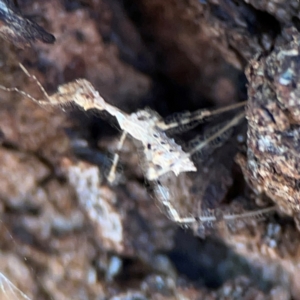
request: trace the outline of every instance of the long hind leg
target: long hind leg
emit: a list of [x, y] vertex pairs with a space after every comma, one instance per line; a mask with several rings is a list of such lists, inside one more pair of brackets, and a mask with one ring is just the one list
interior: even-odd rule
[[220, 128], [216, 132], [212, 132], [212, 134], [210, 134], [197, 144], [198, 143], [195, 144], [193, 148], [189, 149], [189, 155], [191, 156], [196, 153], [201, 151], [203, 149], [208, 146], [209, 147], [210, 146], [214, 148], [220, 147], [228, 138], [228, 131], [230, 131], [233, 127], [238, 125], [244, 118], [245, 116], [245, 112], [240, 112], [242, 113], [237, 114], [233, 119]]
[[188, 112], [176, 113], [168, 117], [164, 120], [161, 120], [155, 125], [159, 128], [164, 131], [180, 132], [184, 132], [192, 129], [200, 124], [210, 120], [213, 117], [222, 113], [237, 109], [246, 106], [247, 100], [242, 102], [236, 103], [228, 106], [215, 109], [201, 109], [194, 112]]

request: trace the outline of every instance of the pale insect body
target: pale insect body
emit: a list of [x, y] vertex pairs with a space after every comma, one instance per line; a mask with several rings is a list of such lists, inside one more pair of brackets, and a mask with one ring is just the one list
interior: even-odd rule
[[[238, 114], [229, 122], [223, 126], [214, 130], [206, 137], [195, 140], [189, 144], [188, 153], [184, 152], [182, 148], [172, 139], [168, 137], [164, 131], [172, 130], [179, 126], [179, 131], [182, 132], [192, 128], [201, 123], [203, 119], [227, 111], [244, 106], [245, 102], [235, 104], [224, 108], [220, 108], [213, 111], [205, 110], [200, 110], [193, 113], [184, 113], [184, 119], [176, 120], [181, 117], [177, 114], [167, 125], [157, 113], [149, 109], [144, 109], [132, 114], [128, 114], [113, 106], [106, 102], [94, 88], [90, 82], [84, 79], [78, 79], [72, 82], [59, 86], [58, 92], [50, 96], [47, 93], [35, 76], [29, 74], [23, 65], [19, 64], [26, 75], [34, 79], [45, 96], [47, 100], [37, 100], [31, 96], [16, 88], [8, 88], [0, 86], [1, 89], [8, 91], [15, 91], [42, 105], [63, 105], [74, 102], [85, 110], [93, 109], [104, 110], [116, 118], [123, 133], [117, 147], [118, 153], [121, 149], [127, 134], [131, 135], [135, 139], [142, 143], [144, 162], [143, 164], [146, 178], [154, 184], [154, 192], [157, 198], [165, 208], [169, 217], [174, 221], [179, 223], [188, 224], [195, 222], [214, 222], [218, 220], [214, 215], [206, 216], [199, 216], [181, 217], [178, 212], [172, 204], [173, 196], [168, 186], [162, 184], [159, 180], [163, 175], [172, 173], [176, 177], [182, 173], [189, 172], [197, 170], [190, 157], [195, 154], [204, 152], [205, 147], [217, 148], [223, 144], [222, 139], [226, 140], [229, 135], [232, 128], [238, 124], [244, 117], [244, 112]], [[112, 183], [115, 179], [116, 167], [120, 156], [116, 152], [110, 172], [108, 176], [108, 181]], [[230, 215], [226, 215], [223, 220], [228, 220], [235, 219], [237, 216]], [[247, 213], [252, 217], [252, 212]]]
[[127, 133], [142, 143], [145, 158], [146, 168], [146, 178], [151, 181], [157, 179], [161, 173], [165, 173], [171, 171], [178, 175], [182, 172], [196, 171], [194, 164], [189, 157], [175, 141], [167, 136], [163, 131], [156, 127], [156, 123], [160, 116], [148, 109], [146, 110], [141, 110], [135, 113], [128, 115], [122, 112], [108, 104], [110, 107], [105, 109], [110, 113], [116, 117], [121, 128]]
[[[37, 100], [24, 92], [14, 88], [9, 89], [2, 86], [1, 88], [7, 91], [16, 91], [36, 102], [42, 105], [63, 105], [72, 102], [74, 102], [85, 110], [94, 109], [106, 111], [117, 119], [120, 127], [124, 132], [118, 146], [118, 150], [120, 150], [127, 134], [131, 136], [142, 143], [144, 149], [145, 157], [146, 175], [147, 179], [151, 181], [156, 179], [164, 173], [171, 171], [178, 175], [182, 172], [196, 171], [196, 167], [190, 158], [175, 141], [167, 136], [156, 124], [162, 118], [150, 110], [141, 110], [130, 115], [113, 106], [106, 102], [94, 88], [90, 82], [84, 79], [78, 79], [73, 82], [59, 86], [58, 92], [50, 96], [45, 90], [35, 76], [31, 75], [21, 63], [20, 66], [26, 75], [36, 81], [47, 100]], [[112, 182], [115, 178], [114, 174], [118, 160], [118, 154], [114, 159], [112, 168], [107, 179]]]

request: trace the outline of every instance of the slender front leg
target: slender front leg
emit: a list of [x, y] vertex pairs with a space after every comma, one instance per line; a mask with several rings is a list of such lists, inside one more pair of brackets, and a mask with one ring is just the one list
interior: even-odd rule
[[127, 135], [127, 132], [125, 131], [124, 130], [119, 141], [117, 148], [117, 150], [114, 156], [113, 162], [108, 175], [107, 178], [108, 182], [112, 185], [116, 178], [116, 170], [119, 159], [119, 153], [122, 148]]

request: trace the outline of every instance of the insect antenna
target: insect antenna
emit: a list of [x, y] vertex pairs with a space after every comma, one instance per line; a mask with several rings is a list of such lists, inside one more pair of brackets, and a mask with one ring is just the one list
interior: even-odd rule
[[0, 89], [5, 91], [8, 92], [15, 92], [30, 99], [31, 100], [38, 103], [40, 101], [38, 100], [37, 99], [33, 97], [29, 94], [15, 87], [9, 88], [2, 85], [0, 85]]
[[36, 77], [35, 75], [30, 74], [28, 70], [27, 70], [23, 64], [19, 63], [19, 65], [21, 69], [25, 74], [27, 76], [35, 82], [42, 92], [46, 99], [50, 101], [50, 97], [40, 82]]
[[5, 91], [8, 92], [15, 92], [37, 103], [43, 105], [50, 105], [53, 103], [50, 103], [50, 97], [42, 85], [38, 80], [35, 75], [31, 75], [28, 71], [23, 64], [19, 63], [19, 65], [21, 69], [25, 74], [27, 76], [36, 82], [36, 83], [42, 92], [45, 97], [48, 101], [40, 100], [39, 100], [35, 98], [29, 94], [15, 87], [9, 88], [2, 85], [0, 85], [0, 89]]

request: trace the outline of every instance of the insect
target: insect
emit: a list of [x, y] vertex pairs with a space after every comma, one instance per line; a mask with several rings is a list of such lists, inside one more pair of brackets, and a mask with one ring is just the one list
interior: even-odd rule
[[[94, 109], [107, 112], [116, 118], [121, 129], [123, 131], [113, 161], [108, 177], [110, 183], [114, 182], [116, 175], [116, 169], [119, 158], [119, 153], [128, 134], [138, 142], [142, 144], [143, 160], [143, 167], [146, 179], [152, 183], [154, 187], [154, 194], [159, 201], [165, 208], [170, 219], [178, 223], [186, 224], [190, 224], [197, 221], [217, 221], [217, 218], [213, 216], [181, 217], [172, 203], [173, 197], [168, 185], [168, 181], [163, 180], [172, 176], [176, 178], [181, 175], [188, 172], [196, 172], [197, 169], [191, 157], [201, 158], [207, 153], [207, 149], [212, 150], [221, 146], [229, 137], [233, 127], [237, 125], [244, 119], [245, 115], [244, 111], [240, 112], [228, 122], [214, 128], [206, 135], [197, 137], [188, 143], [186, 151], [165, 133], [170, 131], [177, 132], [183, 132], [191, 129], [203, 122], [218, 114], [235, 109], [243, 107], [245, 102], [238, 103], [225, 107], [212, 110], [205, 109], [196, 111], [192, 113], [188, 112], [174, 114], [165, 120], [157, 113], [148, 108], [129, 114], [106, 102], [95, 89], [90, 82], [85, 79], [78, 79], [72, 82], [59, 86], [57, 92], [50, 96], [45, 90], [35, 76], [30, 74], [24, 66], [20, 64], [21, 69], [30, 78], [34, 80], [42, 92], [45, 98], [44, 100], [38, 100], [21, 90], [15, 87], [11, 88], [0, 86], [0, 89], [10, 92], [16, 92], [34, 101], [41, 105], [65, 105], [69, 103], [74, 102], [85, 110]], [[232, 214], [224, 215], [223, 219], [228, 221], [237, 218]], [[259, 215], [269, 211], [260, 210], [257, 214]], [[244, 215], [252, 216], [253, 213], [249, 212]]]
[[[177, 175], [182, 172], [196, 171], [194, 164], [189, 157], [175, 141], [167, 136], [162, 130], [155, 126], [160, 117], [151, 110], [141, 110], [130, 115], [113, 106], [106, 102], [94, 88], [91, 83], [84, 79], [78, 79], [73, 82], [62, 85], [58, 88], [58, 92], [50, 96], [47, 93], [35, 76], [31, 75], [21, 63], [20, 66], [26, 75], [34, 80], [40, 88], [47, 100], [38, 100], [24, 92], [16, 88], [6, 88], [2, 86], [1, 88], [7, 91], [14, 91], [19, 93], [42, 105], [63, 105], [74, 102], [85, 110], [94, 109], [107, 112], [116, 118], [123, 133], [117, 149], [121, 148], [125, 139], [128, 134], [138, 141], [142, 143], [145, 155], [145, 159], [147, 166], [146, 176], [148, 180], [153, 180], [168, 171], [172, 171]], [[116, 155], [114, 161], [109, 177], [109, 182], [113, 181], [113, 174], [119, 157]]]
[[[125, 139], [128, 134], [136, 140], [142, 143], [145, 158], [146, 178], [151, 181], [157, 179], [164, 174], [170, 171], [174, 172], [176, 176], [183, 172], [196, 171], [196, 168], [190, 157], [193, 154], [199, 151], [206, 145], [207, 141], [203, 142], [198, 145], [188, 153], [185, 153], [179, 145], [173, 139], [168, 137], [164, 131], [166, 131], [179, 126], [181, 129], [195, 127], [195, 122], [201, 122], [204, 118], [243, 106], [245, 103], [240, 103], [214, 111], [205, 110], [201, 110], [189, 115], [185, 114], [181, 121], [174, 120], [168, 124], [164, 123], [162, 117], [155, 112], [149, 109], [140, 110], [130, 115], [113, 106], [106, 102], [94, 88], [91, 83], [84, 79], [78, 79], [72, 82], [59, 86], [58, 92], [50, 96], [45, 90], [35, 76], [30, 74], [24, 66], [20, 64], [21, 68], [26, 75], [34, 80], [41, 90], [46, 100], [37, 100], [30, 95], [14, 87], [8, 88], [0, 85], [0, 88], [6, 91], [15, 91], [41, 105], [63, 105], [74, 102], [85, 110], [94, 109], [107, 112], [116, 118], [120, 127], [123, 131], [117, 150], [121, 149]], [[243, 112], [229, 124], [213, 135], [208, 141], [209, 142], [239, 122], [244, 116]], [[117, 153], [114, 158], [112, 167], [108, 177], [109, 183], [114, 181], [114, 174], [119, 157]]]
[[[177, 177], [170, 173], [164, 175], [158, 180], [153, 183], [153, 189], [155, 196], [160, 204], [161, 202], [164, 213], [173, 221], [188, 227], [193, 225], [195, 223], [204, 225], [207, 224], [211, 227], [215, 224], [222, 222], [226, 224], [237, 222], [246, 222], [252, 219], [262, 219], [265, 215], [275, 211], [275, 206], [260, 208], [253, 210], [246, 210], [242, 208], [238, 210], [228, 207], [223, 211], [219, 209], [205, 209], [203, 210], [199, 209], [195, 213], [195, 207], [191, 213], [185, 212], [184, 216], [180, 216], [180, 210], [174, 199], [178, 199], [183, 203], [188, 203], [194, 195], [191, 194], [186, 187], [186, 174], [182, 173]], [[199, 203], [201, 199], [197, 199]]]

